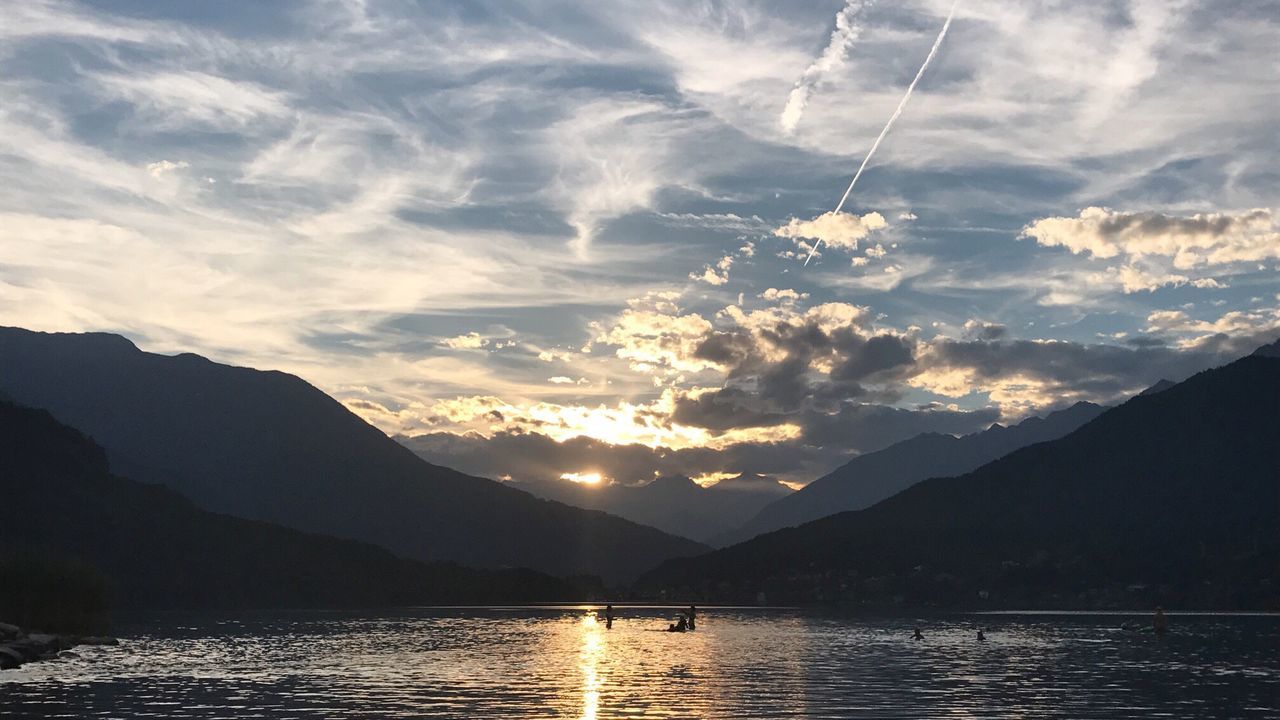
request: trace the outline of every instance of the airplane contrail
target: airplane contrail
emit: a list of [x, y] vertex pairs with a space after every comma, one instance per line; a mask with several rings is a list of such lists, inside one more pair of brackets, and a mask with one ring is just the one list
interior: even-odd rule
[[[893, 125], [902, 113], [913, 92], [921, 78], [935, 56], [941, 44], [947, 33], [960, 0], [955, 0], [938, 35], [922, 65], [908, 87], [896, 109], [874, 142], [855, 174], [847, 189], [832, 214], [834, 215], [840, 212], [868, 163]], [[821, 238], [817, 238], [804, 264], [806, 266], [821, 243]]]
[[836, 28], [832, 31], [828, 44], [819, 57], [814, 60], [805, 70], [788, 96], [787, 102], [779, 119], [780, 126], [788, 134], [794, 133], [808, 103], [809, 97], [822, 77], [843, 63], [846, 54], [861, 32], [862, 27], [857, 24], [857, 18], [867, 3], [860, 0], [847, 0], [846, 6], [836, 14]]

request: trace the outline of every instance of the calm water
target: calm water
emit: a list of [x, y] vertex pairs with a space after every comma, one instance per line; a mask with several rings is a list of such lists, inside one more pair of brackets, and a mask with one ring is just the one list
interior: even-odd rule
[[[0, 673], [0, 717], [329, 718], [363, 717], [756, 718], [795, 717], [1280, 717], [1280, 617], [1174, 616], [1170, 638], [1121, 629], [1123, 623], [1147, 622], [1141, 617], [1016, 615], [918, 618], [843, 618], [791, 611], [704, 609], [696, 633], [662, 633], [674, 610], [623, 608], [611, 631], [588, 616], [583, 608], [423, 609], [376, 615], [301, 613], [219, 618], [172, 616], [120, 628], [125, 637], [117, 648], [82, 648], [77, 656]], [[919, 624], [927, 635], [924, 642], [910, 641], [911, 628]], [[974, 641], [979, 625], [987, 630], [988, 643]]]

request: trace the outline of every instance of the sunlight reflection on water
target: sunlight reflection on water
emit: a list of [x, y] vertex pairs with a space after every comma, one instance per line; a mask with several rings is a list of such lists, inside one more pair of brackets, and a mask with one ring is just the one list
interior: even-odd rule
[[[936, 618], [844, 618], [789, 611], [702, 609], [696, 633], [665, 633], [676, 609], [618, 608], [612, 630], [587, 607], [547, 608], [427, 609], [378, 614], [294, 613], [223, 618], [171, 616], [125, 628], [120, 648], [80, 648], [77, 656], [0, 673], [0, 717], [230, 717], [348, 718], [396, 717], [717, 718], [984, 716], [988, 717], [1239, 717], [1280, 715], [1280, 632], [1277, 617], [1175, 618], [1175, 631], [1168, 639], [1121, 628], [1123, 621], [1144, 623], [1146, 619], [1093, 616], [951, 616]], [[911, 642], [911, 627], [922, 626], [926, 640]], [[978, 626], [987, 630], [988, 643], [975, 642]]]
[[598, 666], [602, 651], [601, 627], [593, 613], [583, 617], [582, 623], [584, 627], [583, 636], [582, 662], [581, 666], [583, 674], [583, 710], [581, 716], [583, 720], [596, 720], [601, 682], [598, 670]]

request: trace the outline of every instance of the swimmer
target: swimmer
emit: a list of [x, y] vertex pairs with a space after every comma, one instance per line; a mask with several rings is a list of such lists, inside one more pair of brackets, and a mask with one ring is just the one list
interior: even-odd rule
[[1162, 608], [1158, 606], [1155, 611], [1153, 619], [1153, 626], [1154, 632], [1158, 635], [1162, 635], [1168, 632], [1169, 627], [1168, 620]]

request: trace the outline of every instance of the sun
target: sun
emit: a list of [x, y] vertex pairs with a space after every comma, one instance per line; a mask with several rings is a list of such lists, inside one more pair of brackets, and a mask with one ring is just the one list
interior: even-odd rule
[[588, 473], [563, 473], [559, 478], [580, 484], [593, 485], [600, 484], [603, 478], [599, 472], [592, 472]]

